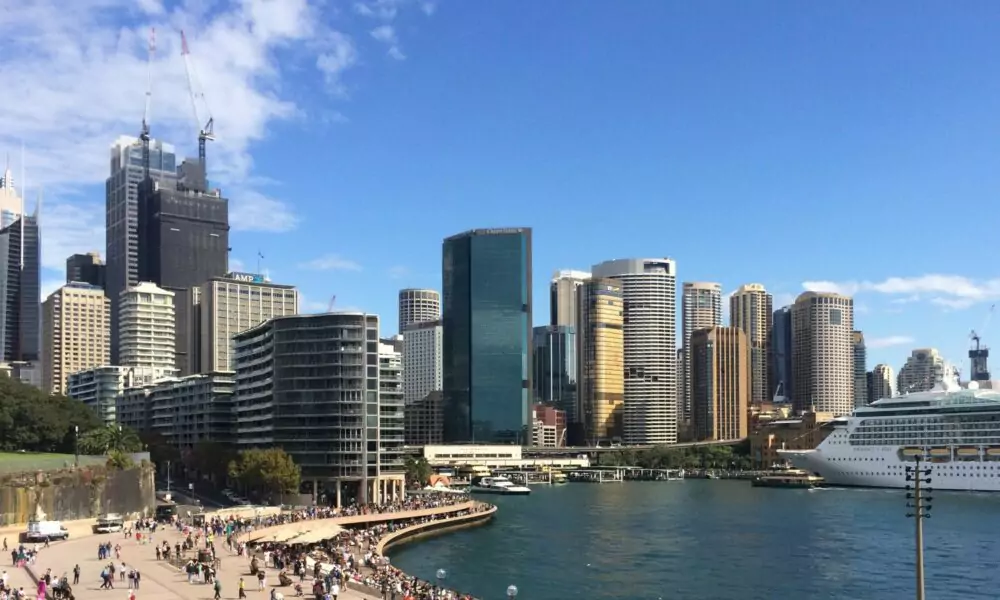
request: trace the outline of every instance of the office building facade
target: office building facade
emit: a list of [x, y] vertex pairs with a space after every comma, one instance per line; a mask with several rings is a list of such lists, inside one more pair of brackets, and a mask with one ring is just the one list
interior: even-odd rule
[[769, 380], [771, 373], [771, 349], [770, 345], [772, 328], [773, 302], [772, 297], [761, 284], [752, 283], [741, 286], [730, 298], [730, 325], [739, 328], [746, 334], [750, 355], [750, 369], [751, 403], [758, 406], [770, 402], [774, 393], [774, 386]]
[[411, 403], [405, 404], [404, 417], [404, 436], [407, 445], [414, 446], [443, 444], [444, 433], [443, 424], [443, 391], [433, 391], [423, 397]]
[[578, 291], [581, 285], [591, 277], [590, 273], [581, 271], [567, 270], [561, 270], [554, 273], [550, 283], [550, 326], [577, 327], [578, 323], [577, 319]]
[[797, 413], [808, 411], [831, 413], [837, 416], [849, 414], [854, 408], [854, 353], [853, 334], [854, 328], [853, 299], [834, 293], [806, 292], [798, 296], [792, 308], [792, 335], [794, 408]]
[[853, 370], [854, 379], [853, 388], [853, 400], [855, 408], [867, 405], [869, 392], [868, 393], [867, 362], [867, 353], [864, 339], [863, 332], [859, 331], [852, 331], [852, 338]]
[[742, 329], [735, 327], [716, 327], [696, 330], [692, 335], [690, 348], [693, 397], [692, 421], [694, 437], [698, 441], [742, 439], [747, 437], [751, 391], [751, 364], [748, 338]]
[[624, 307], [621, 283], [613, 279], [592, 278], [579, 287], [577, 313], [579, 324], [577, 339], [577, 409], [566, 416], [571, 425], [569, 444], [595, 446], [604, 442], [620, 442], [624, 436], [625, 401], [624, 332]]
[[81, 283], [70, 283], [53, 292], [42, 305], [42, 331], [43, 347], [42, 390], [57, 394], [64, 394], [67, 390], [68, 379], [71, 374], [94, 367], [110, 364], [110, 302], [101, 288]]
[[236, 368], [235, 418], [238, 448], [282, 447], [301, 468], [303, 481], [311, 481], [318, 494], [327, 494], [340, 506], [352, 499], [362, 502], [379, 502], [385, 498], [400, 498], [403, 492], [404, 473], [383, 465], [383, 457], [392, 455], [380, 441], [381, 414], [380, 401], [379, 319], [377, 315], [351, 312], [276, 317], [254, 328], [236, 335], [233, 356]]
[[67, 258], [66, 263], [66, 283], [77, 282], [87, 283], [103, 289], [106, 287], [106, 266], [97, 252], [91, 252], [86, 254], [75, 254]]
[[16, 215], [12, 223], [0, 230], [0, 340], [2, 344], [0, 361], [39, 362], [41, 347], [40, 248], [40, 234], [37, 215]]
[[531, 375], [532, 283], [531, 256], [531, 230], [527, 228], [476, 229], [447, 238], [443, 243], [442, 279], [443, 286], [444, 364], [444, 436], [447, 443], [479, 442], [497, 442], [527, 444], [530, 440], [529, 398], [532, 387]]
[[155, 282], [160, 287], [174, 293], [176, 328], [175, 360], [179, 375], [189, 375], [192, 371], [190, 356], [193, 303], [190, 291], [215, 277], [223, 277], [228, 271], [228, 201], [217, 192], [205, 192], [162, 187], [152, 180], [139, 185], [138, 233], [139, 237], [139, 280]]
[[794, 395], [793, 391], [792, 362], [792, 317], [791, 305], [775, 310], [772, 315], [772, 329], [770, 337], [771, 369], [772, 400], [779, 403], [790, 402]]
[[901, 394], [913, 393], [931, 390], [950, 368], [946, 361], [935, 348], [922, 348], [913, 350], [900, 370], [897, 380], [897, 391]]
[[190, 353], [195, 370], [202, 373], [234, 371], [232, 356], [233, 336], [257, 326], [271, 318], [297, 314], [299, 298], [297, 289], [293, 286], [272, 284], [259, 274], [230, 273], [223, 277], [214, 277], [202, 284], [198, 292], [192, 296], [193, 310], [191, 322], [193, 326], [189, 334], [191, 345]]
[[402, 358], [404, 385], [404, 399], [407, 406], [417, 403], [432, 393], [443, 391], [443, 329], [440, 321], [426, 321], [409, 324], [404, 331]]
[[122, 366], [156, 369], [166, 374], [176, 374], [174, 342], [176, 329], [175, 318], [175, 293], [163, 289], [150, 282], [142, 282], [125, 290], [121, 295], [119, 304], [120, 342], [120, 357]]
[[682, 292], [682, 346], [685, 350], [683, 367], [684, 393], [679, 415], [679, 419], [686, 432], [690, 430], [692, 416], [693, 382], [691, 372], [690, 338], [697, 329], [722, 326], [722, 292], [720, 284], [707, 282], [684, 282]]
[[[106, 182], [106, 291], [112, 303], [112, 358], [115, 365], [120, 362], [118, 352], [118, 331], [119, 299], [122, 291], [139, 283], [139, 196], [138, 187], [144, 176], [142, 149], [137, 137], [120, 136], [110, 148], [110, 174]], [[175, 149], [172, 145], [150, 139], [150, 176], [164, 187], [175, 186], [177, 177], [177, 165]]]
[[877, 364], [871, 372], [868, 403], [870, 403], [880, 399], [893, 397], [895, 381], [894, 371], [891, 366], [884, 364]]
[[532, 403], [541, 403], [559, 408], [575, 419], [577, 384], [577, 344], [575, 326], [549, 326], [534, 327], [532, 336], [533, 372], [532, 376], [533, 386]]
[[410, 325], [427, 322], [439, 321], [441, 317], [441, 296], [437, 290], [408, 288], [399, 291], [398, 298], [398, 333], [403, 333]]
[[626, 444], [660, 444], [675, 443], [678, 436], [675, 356], [676, 340], [676, 264], [671, 258], [656, 259], [626, 259], [607, 261], [594, 266], [591, 271], [595, 279], [615, 279], [620, 286], [624, 309], [624, 402], [623, 439]]

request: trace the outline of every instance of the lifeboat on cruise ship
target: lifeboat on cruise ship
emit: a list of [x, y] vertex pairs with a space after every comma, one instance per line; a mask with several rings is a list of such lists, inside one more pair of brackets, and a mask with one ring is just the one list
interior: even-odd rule
[[961, 447], [957, 449], [957, 457], [961, 460], [977, 460], [980, 454], [979, 449], [974, 447]]
[[930, 451], [930, 459], [934, 462], [946, 462], [951, 460], [951, 452], [950, 448], [932, 448]]
[[993, 461], [1000, 461], [1000, 447], [992, 447], [986, 449], [986, 459]]

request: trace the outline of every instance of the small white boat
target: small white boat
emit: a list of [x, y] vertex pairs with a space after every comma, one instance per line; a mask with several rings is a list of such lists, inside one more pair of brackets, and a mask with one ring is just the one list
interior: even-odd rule
[[483, 477], [478, 482], [473, 484], [470, 489], [471, 493], [495, 494], [506, 495], [528, 495], [532, 491], [526, 486], [521, 486], [513, 484], [507, 477], [499, 476], [493, 476], [491, 477]]

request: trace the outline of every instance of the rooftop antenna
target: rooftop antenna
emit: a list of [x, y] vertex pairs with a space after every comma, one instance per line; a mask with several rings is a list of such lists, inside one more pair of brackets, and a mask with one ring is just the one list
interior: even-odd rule
[[[182, 52], [186, 73], [190, 97], [196, 128], [198, 132], [198, 153], [199, 163], [207, 184], [206, 141], [214, 141], [214, 121], [203, 92], [197, 73], [191, 63], [189, 48], [185, 33], [181, 29]], [[198, 107], [197, 98], [200, 98], [209, 117], [204, 126], [199, 126], [202, 122]]]
[[260, 274], [262, 273], [261, 268], [261, 262], [264, 258], [264, 256], [260, 250], [258, 250], [257, 255], [257, 268], [255, 272], [255, 273]]
[[142, 145], [142, 157], [144, 173], [144, 180], [150, 179], [150, 153], [149, 149], [150, 133], [149, 123], [152, 92], [152, 82], [151, 71], [155, 53], [155, 28], [151, 28], [149, 33], [148, 48], [147, 71], [147, 85], [145, 95], [145, 101], [140, 138]]

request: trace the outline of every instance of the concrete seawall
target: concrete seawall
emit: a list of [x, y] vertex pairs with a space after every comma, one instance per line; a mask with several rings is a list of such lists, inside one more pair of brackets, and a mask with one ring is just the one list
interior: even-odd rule
[[497, 506], [491, 506], [488, 510], [436, 520], [411, 526], [392, 533], [382, 538], [376, 546], [376, 554], [383, 555], [388, 548], [428, 535], [441, 533], [454, 529], [459, 529], [484, 524], [493, 519], [497, 510]]

